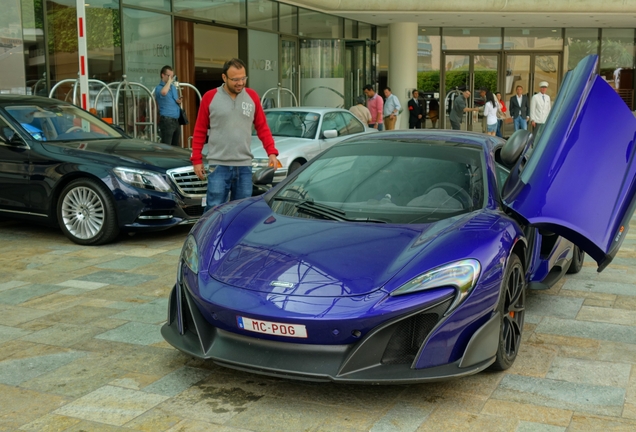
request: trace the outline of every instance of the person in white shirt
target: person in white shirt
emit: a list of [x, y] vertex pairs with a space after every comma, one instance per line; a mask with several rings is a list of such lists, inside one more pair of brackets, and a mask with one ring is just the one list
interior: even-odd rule
[[499, 103], [497, 99], [491, 91], [486, 88], [481, 88], [480, 91], [481, 95], [485, 98], [485, 103], [484, 108], [483, 115], [486, 119], [486, 132], [488, 135], [495, 136], [497, 129], [497, 114]]
[[550, 96], [546, 94], [548, 87], [548, 82], [544, 81], [539, 82], [540, 91], [532, 97], [530, 107], [530, 112], [531, 124], [536, 132], [546, 121], [551, 109], [551, 101]]
[[388, 87], [384, 89], [385, 100], [384, 104], [383, 111], [385, 130], [394, 130], [398, 114], [401, 109], [401, 105], [397, 97], [391, 93], [391, 89]]

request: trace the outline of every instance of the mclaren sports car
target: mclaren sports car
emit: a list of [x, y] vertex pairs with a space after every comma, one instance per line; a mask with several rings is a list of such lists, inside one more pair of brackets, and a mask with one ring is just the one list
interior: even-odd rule
[[636, 189], [635, 141], [636, 119], [614, 90], [596, 74], [598, 58], [590, 56], [566, 76], [545, 127], [536, 135], [520, 129], [507, 141], [480, 133], [436, 130], [394, 131], [358, 136], [337, 144], [310, 161], [265, 194], [219, 206], [204, 215], [185, 240], [179, 263], [176, 283], [170, 295], [167, 323], [161, 328], [164, 339], [184, 353], [228, 367], [263, 374], [306, 380], [377, 384], [421, 382], [465, 376], [487, 369], [509, 369], [519, 352], [522, 337], [527, 289], [548, 289], [567, 273], [578, 273], [586, 256], [592, 257], [600, 271], [610, 264], [623, 240], [634, 208]]

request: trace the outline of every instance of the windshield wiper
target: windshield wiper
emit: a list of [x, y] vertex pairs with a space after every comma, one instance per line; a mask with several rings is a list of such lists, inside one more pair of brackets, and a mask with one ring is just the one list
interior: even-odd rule
[[273, 200], [286, 201], [295, 203], [295, 206], [298, 211], [321, 216], [328, 219], [340, 221], [379, 223], [386, 223], [386, 221], [369, 218], [351, 218], [346, 216], [346, 212], [340, 209], [324, 204], [315, 202], [313, 199], [303, 199], [281, 196], [277, 196], [273, 198]]

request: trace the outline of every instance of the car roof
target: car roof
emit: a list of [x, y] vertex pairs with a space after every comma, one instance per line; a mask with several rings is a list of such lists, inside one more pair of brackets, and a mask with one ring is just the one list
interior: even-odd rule
[[470, 145], [490, 150], [505, 143], [502, 139], [481, 133], [473, 132], [450, 130], [428, 129], [418, 129], [414, 130], [403, 130], [385, 131], [377, 133], [358, 135], [342, 142], [338, 145], [343, 145], [361, 143], [370, 140], [419, 140], [434, 141]]
[[300, 107], [283, 107], [266, 109], [265, 112], [270, 112], [283, 111], [290, 112], [288, 111], [308, 112], [312, 112], [322, 114], [329, 112], [339, 111], [342, 112], [350, 112], [347, 110], [342, 108], [322, 107], [307, 106], [307, 107], [304, 106]]
[[37, 96], [19, 95], [0, 95], [0, 105], [37, 105], [41, 106], [52, 105], [68, 104], [68, 103], [55, 99]]

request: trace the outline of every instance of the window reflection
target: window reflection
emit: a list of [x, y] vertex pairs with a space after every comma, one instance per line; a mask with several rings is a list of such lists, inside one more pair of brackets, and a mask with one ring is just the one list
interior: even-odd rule
[[280, 31], [286, 33], [294, 35], [298, 33], [298, 7], [288, 5], [281, 3], [279, 5], [279, 19]]
[[631, 109], [634, 109], [634, 89], [633, 85], [634, 77], [634, 29], [602, 29], [602, 35], [600, 65], [600, 73], [607, 81], [616, 90], [619, 95]]
[[343, 18], [303, 9], [299, 9], [299, 35], [308, 37], [323, 38], [336, 38], [343, 37], [344, 32], [343, 27]]
[[447, 50], [497, 50], [501, 49], [501, 28], [443, 28], [442, 49]]
[[559, 28], [506, 28], [504, 31], [504, 49], [509, 50], [561, 50], [563, 47], [562, 30]]
[[249, 26], [256, 28], [274, 31], [278, 31], [278, 21], [277, 23], [278, 11], [277, 5], [275, 2], [268, 0], [247, 0]]
[[25, 93], [24, 82], [25, 82], [22, 31], [22, 25], [20, 19], [20, 5], [18, 0], [9, 0], [8, 4], [0, 18], [0, 67], [2, 71], [2, 77], [0, 80], [0, 93]]
[[245, 9], [244, 0], [208, 0], [204, 2], [195, 0], [173, 0], [173, 11], [184, 15], [193, 16], [200, 19], [214, 20], [215, 21], [236, 24], [245, 24]]
[[[88, 70], [89, 78], [107, 82], [118, 81], [122, 76], [120, 18], [117, 2], [97, 1], [86, 7], [86, 23], [88, 59]], [[48, 44], [50, 65], [51, 85], [65, 79], [78, 79], [78, 47], [77, 20], [75, 2], [63, 0], [47, 0], [47, 27], [49, 40]], [[55, 96], [60, 99], [69, 99], [69, 87], [59, 89], [62, 93]]]
[[591, 54], [598, 54], [599, 36], [599, 29], [585, 29], [579, 28], [577, 29], [565, 29], [564, 63], [569, 71], [570, 70], [574, 69], [580, 60]]

